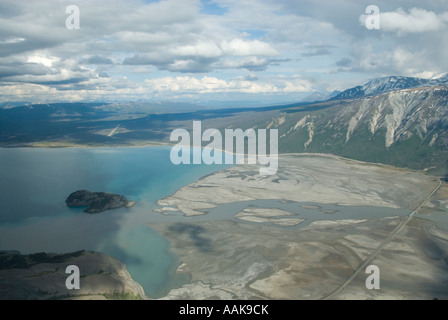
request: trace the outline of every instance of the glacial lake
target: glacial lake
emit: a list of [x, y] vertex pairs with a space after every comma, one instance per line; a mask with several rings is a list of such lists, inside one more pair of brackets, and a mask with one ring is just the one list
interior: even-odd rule
[[[306, 220], [292, 228], [302, 228], [317, 220], [373, 219], [391, 216], [403, 216], [410, 214], [408, 210], [373, 207], [345, 207], [332, 204], [304, 203], [276, 200], [245, 201], [220, 205], [203, 216], [185, 217], [178, 213], [163, 215], [152, 211], [156, 201], [173, 193], [178, 189], [210, 173], [229, 167], [229, 165], [173, 165], [170, 160], [170, 147], [144, 147], [140, 148], [30, 148], [0, 149], [0, 202], [2, 206], [0, 214], [0, 250], [18, 250], [23, 253], [42, 252], [69, 252], [83, 249], [103, 252], [123, 261], [134, 279], [140, 283], [149, 297], [161, 297], [183, 280], [173, 275], [179, 261], [169, 252], [170, 242], [147, 225], [156, 222], [195, 222], [215, 220], [232, 220], [244, 223], [251, 223], [236, 219], [234, 215], [246, 208], [276, 208], [285, 210]], [[64, 201], [70, 193], [80, 189], [123, 194], [130, 200], [138, 201], [133, 208], [122, 208], [91, 215], [82, 212], [83, 208], [67, 208]]]
[[[164, 147], [120, 148], [0, 148], [0, 250], [17, 250], [23, 253], [44, 252], [64, 253], [83, 249], [99, 251], [115, 257], [124, 262], [133, 278], [143, 286], [148, 296], [160, 296], [170, 285], [170, 281], [177, 281], [170, 275], [178, 262], [169, 252], [169, 242], [155, 231], [147, 226], [149, 222], [164, 216], [152, 211], [153, 204], [158, 200], [173, 193], [182, 186], [193, 182], [203, 176], [230, 165], [173, 165], [170, 160], [170, 147]], [[82, 212], [83, 208], [66, 208], [65, 200], [70, 193], [82, 189], [122, 194], [130, 200], [138, 202], [133, 208], [120, 208], [93, 215]]]

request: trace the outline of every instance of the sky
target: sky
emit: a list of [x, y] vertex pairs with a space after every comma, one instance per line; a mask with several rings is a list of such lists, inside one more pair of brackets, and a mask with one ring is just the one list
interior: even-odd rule
[[[343, 90], [382, 76], [395, 75], [427, 77], [448, 71], [448, 0], [330, 0], [172, 0], [152, 1], [130, 0], [0, 0], [0, 103], [23, 101], [34, 103], [93, 101], [109, 102], [154, 101], [188, 102], [204, 105], [219, 101], [226, 104], [267, 105], [300, 101], [318, 93], [324, 96], [336, 90]], [[379, 8], [379, 29], [366, 28], [367, 9], [370, 4]], [[71, 4], [79, 8], [79, 28], [75, 28], [73, 11], [66, 11]]]

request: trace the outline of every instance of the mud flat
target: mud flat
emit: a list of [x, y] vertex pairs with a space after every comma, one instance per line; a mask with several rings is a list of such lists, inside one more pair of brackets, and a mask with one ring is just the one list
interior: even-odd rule
[[[342, 221], [325, 224], [321, 223], [298, 230], [242, 224], [231, 221], [213, 221], [194, 224], [200, 234], [174, 232], [169, 224], [160, 224], [153, 226], [172, 242], [172, 251], [182, 258], [182, 265], [178, 272], [188, 276], [190, 280], [181, 287], [171, 290], [164, 299], [322, 299], [339, 287], [399, 223], [399, 217], [369, 221]], [[392, 241], [372, 263], [381, 268], [380, 290], [368, 290], [365, 286], [367, 275], [363, 272], [341, 293], [331, 299], [419, 299], [448, 298], [448, 282], [447, 267], [444, 258], [447, 254], [447, 233], [434, 228], [429, 236], [424, 235], [421, 228], [426, 222], [416, 219], [417, 223], [404, 229], [403, 234]]]
[[253, 165], [240, 165], [209, 175], [198, 181], [180, 189], [172, 195], [157, 201], [158, 208], [153, 211], [164, 213], [171, 211], [179, 211], [187, 216], [200, 215], [221, 204], [261, 199], [277, 199], [289, 201], [304, 202], [327, 203], [351, 206], [376, 206], [411, 209], [417, 206], [433, 189], [437, 183], [434, 178], [424, 173], [385, 166], [368, 164], [352, 160], [328, 156], [294, 155], [280, 156], [277, 174], [269, 176], [261, 176], [258, 171], [258, 167]]
[[[321, 299], [326, 297], [348, 279], [355, 271], [406, 217], [402, 215], [378, 216], [360, 215], [344, 219], [344, 212], [324, 209], [330, 204], [376, 208], [399, 208], [411, 211], [439, 184], [433, 177], [419, 172], [367, 164], [335, 157], [305, 156], [281, 156], [278, 175], [262, 177], [253, 166], [238, 166], [215, 173], [181, 189], [172, 195], [159, 201], [157, 211], [166, 214], [178, 211], [185, 215], [176, 222], [159, 222], [150, 225], [171, 242], [171, 250], [181, 260], [177, 272], [189, 280], [169, 292], [164, 299]], [[338, 299], [419, 299], [448, 298], [448, 232], [434, 222], [420, 217], [411, 220], [384, 248], [372, 262], [381, 269], [381, 290], [367, 290], [365, 284], [367, 276], [363, 271], [340, 293], [331, 298]], [[284, 204], [293, 203], [322, 217], [307, 224], [283, 208], [246, 207], [237, 212], [234, 219], [195, 219], [228, 203], [258, 200], [262, 203], [268, 199], [275, 199]], [[438, 211], [445, 203], [440, 194], [435, 194]]]
[[403, 300], [410, 299], [448, 299], [448, 233], [425, 220], [416, 218], [406, 225], [399, 235], [395, 236], [391, 241], [371, 263], [380, 267], [380, 290], [369, 290], [365, 288], [366, 274], [361, 274], [340, 293], [332, 297], [332, 299], [399, 299]]
[[[230, 221], [217, 221], [197, 223], [193, 225], [201, 230], [201, 244], [190, 234], [179, 234], [172, 232], [168, 224], [159, 224], [155, 226], [161, 233], [172, 241], [172, 250], [182, 258], [182, 264], [178, 272], [189, 276], [190, 282], [170, 291], [165, 299], [322, 299], [339, 287], [399, 223], [400, 218], [389, 218], [372, 221], [332, 221], [328, 223], [317, 223], [299, 231], [292, 229], [287, 230], [273, 227], [258, 227], [253, 224], [241, 224]], [[380, 268], [380, 290], [368, 290], [365, 286], [367, 275], [363, 272], [343, 291], [331, 299], [448, 299], [448, 280], [446, 260], [448, 243], [448, 233], [431, 226], [427, 235], [421, 230], [428, 222], [416, 218], [413, 223], [406, 227], [372, 262]]]
[[290, 217], [294, 214], [283, 210], [272, 208], [274, 209], [256, 208], [247, 208], [242, 210], [242, 211], [235, 215], [235, 218], [245, 221], [260, 223], [268, 223], [281, 226], [294, 226], [299, 224], [305, 220], [303, 219], [294, 217]]

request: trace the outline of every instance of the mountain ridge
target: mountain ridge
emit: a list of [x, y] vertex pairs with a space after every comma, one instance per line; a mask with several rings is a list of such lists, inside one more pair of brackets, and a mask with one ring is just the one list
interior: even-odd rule
[[331, 98], [328, 100], [338, 100], [359, 98], [377, 95], [397, 90], [409, 89], [427, 86], [427, 87], [442, 86], [448, 85], [448, 72], [447, 74], [443, 74], [436, 78], [427, 78], [429, 79], [415, 77], [393, 76], [388, 76], [374, 79], [362, 85], [350, 88]]

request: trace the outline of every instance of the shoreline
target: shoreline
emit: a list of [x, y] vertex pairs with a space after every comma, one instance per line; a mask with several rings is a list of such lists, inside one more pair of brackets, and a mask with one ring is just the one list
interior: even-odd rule
[[94, 148], [136, 148], [149, 147], [166, 146], [170, 146], [171, 144], [167, 142], [150, 141], [141, 145], [139, 144], [134, 145], [128, 144], [118, 144], [108, 145], [102, 144], [96, 145], [69, 143], [53, 143], [55, 144], [49, 143], [48, 145], [38, 142], [35, 144], [31, 143], [27, 143], [11, 145], [0, 146], [0, 149], [18, 149], [22, 148], [23, 149], [27, 148], [32, 149], [54, 149], [77, 148], [83, 148], [87, 149]]
[[[157, 147], [164, 147], [169, 146], [173, 147], [178, 144], [173, 142], [151, 141], [145, 144], [137, 145], [124, 144], [106, 145], [102, 144], [98, 145], [78, 144], [63, 143], [59, 145], [22, 144], [1, 146], [0, 149], [74, 149], [113, 148], [134, 148]], [[344, 160], [352, 161], [363, 164], [373, 165], [413, 171], [426, 173], [431, 176], [438, 177], [430, 173], [431, 168], [417, 169], [406, 167], [400, 167], [388, 164], [377, 162], [372, 162], [350, 158], [330, 153], [313, 153], [305, 152], [301, 153], [293, 152], [287, 152], [283, 153], [278, 153], [278, 157], [285, 156], [317, 156], [333, 158]], [[242, 155], [235, 152], [232, 153], [225, 149], [215, 148], [214, 149], [225, 154], [231, 154], [235, 156]], [[245, 163], [234, 163], [237, 164], [246, 164], [246, 158], [248, 154], [244, 153], [245, 159]], [[207, 149], [213, 149], [206, 146], [199, 147], [204, 150]], [[196, 146], [190, 146], [191, 149], [196, 149]], [[186, 149], [189, 146], [185, 146]]]

